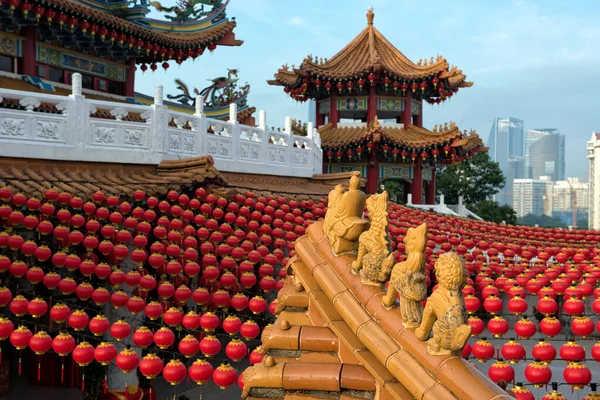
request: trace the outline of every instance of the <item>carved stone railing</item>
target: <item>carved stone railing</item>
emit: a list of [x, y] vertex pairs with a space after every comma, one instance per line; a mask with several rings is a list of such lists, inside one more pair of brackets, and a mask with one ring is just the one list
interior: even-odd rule
[[163, 88], [159, 84], [155, 89], [154, 104], [150, 106], [86, 99], [82, 92], [80, 73], [72, 76], [72, 95], [60, 96], [41, 93], [0, 89], [0, 100], [11, 100], [11, 107], [0, 107], [0, 156], [82, 161], [130, 163], [135, 164], [158, 164], [163, 160], [210, 155], [214, 158], [216, 167], [222, 171], [304, 177], [308, 177], [322, 172], [322, 154], [320, 137], [313, 125], [309, 123], [307, 136], [292, 135], [291, 118], [287, 118], [283, 133], [267, 128], [265, 111], [259, 111], [259, 127], [242, 125], [237, 122], [237, 104], [231, 104], [229, 121], [211, 119], [204, 116], [202, 101], [197, 101], [196, 113], [192, 114], [170, 111], [163, 103]]

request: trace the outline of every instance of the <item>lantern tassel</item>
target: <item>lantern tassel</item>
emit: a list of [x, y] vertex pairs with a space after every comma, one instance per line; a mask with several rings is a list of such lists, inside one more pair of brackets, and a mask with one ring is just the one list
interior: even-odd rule
[[0, 365], [2, 362], [2, 349], [0, 346]]
[[64, 361], [64, 357], [62, 357], [61, 374], [61, 383], [64, 383], [64, 368], [65, 370]]
[[37, 376], [38, 382], [41, 381], [41, 356], [39, 356], [38, 363], [38, 367]]
[[81, 387], [81, 391], [84, 392], [85, 386], [85, 369], [83, 369], [82, 376]]
[[18, 369], [18, 374], [20, 377], [22, 370], [22, 362], [21, 351], [19, 352]]
[[103, 393], [106, 394], [107, 394], [107, 376], [105, 373], [104, 382]]

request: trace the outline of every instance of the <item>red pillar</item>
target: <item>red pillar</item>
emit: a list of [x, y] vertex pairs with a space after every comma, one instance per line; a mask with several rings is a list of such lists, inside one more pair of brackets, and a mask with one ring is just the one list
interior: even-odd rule
[[374, 194], [378, 192], [379, 166], [377, 155], [378, 151], [378, 145], [379, 144], [375, 143], [368, 157], [367, 174], [367, 194]]
[[425, 203], [428, 204], [435, 204], [436, 194], [436, 171], [435, 167], [432, 167], [432, 174], [431, 181], [428, 183], [426, 193], [426, 198]]
[[22, 55], [22, 64], [21, 73], [24, 75], [36, 76], [36, 41], [35, 26], [27, 26], [24, 31], [24, 37]]
[[377, 114], [376, 88], [373, 84], [369, 89], [369, 94], [367, 106], [367, 124], [370, 125], [375, 118]]
[[332, 125], [333, 127], [337, 127], [337, 123], [339, 122], [339, 112], [337, 108], [337, 97], [333, 90], [333, 88], [331, 92], [330, 103], [330, 107], [329, 122], [333, 124]]
[[407, 90], [407, 97], [405, 101], [404, 109], [403, 114], [403, 123], [405, 128], [407, 128], [412, 122], [412, 92], [409, 90]]
[[417, 157], [414, 166], [413, 171], [414, 171], [411, 191], [412, 195], [412, 204], [422, 204], [422, 189], [423, 185], [422, 176], [422, 161], [420, 157]]
[[423, 122], [423, 115], [422, 117], [423, 112], [422, 105], [422, 101], [421, 104], [420, 108], [419, 113], [416, 117], [415, 125], [419, 127], [422, 127], [423, 125], [422, 120]]
[[128, 61], [128, 66], [126, 70], [126, 78], [123, 92], [123, 96], [129, 97], [133, 97], [134, 95], [135, 70], [136, 66], [135, 65], [135, 57], [130, 57]]
[[325, 117], [326, 116], [317, 112], [316, 117], [316, 128], [318, 128], [324, 125]]

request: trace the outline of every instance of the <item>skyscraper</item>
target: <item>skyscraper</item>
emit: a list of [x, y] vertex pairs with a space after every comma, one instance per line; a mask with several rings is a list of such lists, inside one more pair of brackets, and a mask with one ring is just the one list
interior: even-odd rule
[[513, 207], [518, 217], [522, 217], [528, 214], [540, 215], [544, 214], [544, 198], [546, 191], [547, 182], [542, 180], [524, 179], [515, 179], [513, 183], [514, 190], [513, 195]]
[[600, 133], [593, 132], [590, 141], [587, 142], [587, 146], [589, 163], [589, 229], [600, 229], [600, 165], [596, 165], [600, 158]]
[[565, 179], [565, 136], [561, 134], [557, 129], [536, 129], [527, 131], [525, 145], [525, 170], [527, 178], [538, 179], [542, 176], [549, 176], [551, 181], [561, 181]]
[[522, 120], [511, 117], [506, 118], [495, 118], [492, 123], [487, 144], [489, 148], [489, 154], [492, 160], [498, 162], [501, 169], [506, 179], [506, 184], [496, 196], [496, 200], [501, 204], [507, 204], [512, 205], [513, 195], [513, 180], [524, 177], [524, 125]]

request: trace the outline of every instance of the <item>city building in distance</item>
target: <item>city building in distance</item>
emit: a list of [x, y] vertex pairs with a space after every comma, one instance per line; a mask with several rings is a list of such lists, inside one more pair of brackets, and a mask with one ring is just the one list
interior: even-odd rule
[[600, 166], [596, 165], [599, 156], [600, 148], [600, 132], [592, 132], [591, 139], [587, 143], [587, 147], [588, 153], [587, 157], [589, 160], [589, 215], [588, 219], [589, 229], [600, 229], [600, 189], [597, 184], [600, 180]]
[[527, 178], [538, 179], [542, 176], [548, 176], [552, 182], [561, 181], [565, 180], [565, 136], [556, 129], [535, 129], [533, 130], [528, 130], [525, 137], [525, 173]]
[[495, 118], [492, 122], [487, 144], [489, 151], [490, 158], [498, 163], [506, 179], [505, 187], [495, 196], [495, 200], [502, 204], [507, 204], [511, 205], [514, 197], [513, 181], [516, 179], [525, 178], [524, 161], [525, 152], [524, 149], [524, 125], [523, 120], [511, 117], [506, 118]]
[[[544, 207], [546, 215], [559, 219], [565, 224], [580, 228], [587, 228], [587, 226], [578, 226], [577, 221], [588, 219], [588, 215], [590, 204], [590, 198], [589, 183], [583, 182], [578, 178], [573, 177], [564, 180], [553, 182], [548, 180]], [[542, 176], [542, 181], [546, 178]]]
[[546, 193], [546, 188], [548, 181], [544, 180], [524, 179], [513, 179], [513, 208], [519, 218], [529, 214], [540, 215], [544, 214], [544, 197]]

